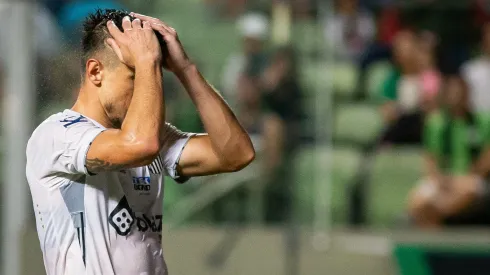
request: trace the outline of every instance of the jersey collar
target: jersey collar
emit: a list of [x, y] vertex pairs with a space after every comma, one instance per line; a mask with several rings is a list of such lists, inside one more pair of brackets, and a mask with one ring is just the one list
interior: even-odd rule
[[63, 113], [76, 116], [82, 116], [86, 118], [92, 122], [93, 123], [100, 128], [105, 129], [103, 130], [108, 129], [96, 121], [84, 115], [70, 109], [65, 109]]

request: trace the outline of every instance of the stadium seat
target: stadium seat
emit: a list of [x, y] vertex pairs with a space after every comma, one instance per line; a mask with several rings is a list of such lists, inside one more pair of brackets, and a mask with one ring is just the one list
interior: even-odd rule
[[331, 211], [334, 224], [345, 224], [347, 213], [347, 202], [345, 193], [347, 184], [357, 168], [359, 163], [360, 157], [359, 152], [350, 148], [344, 148], [340, 147], [330, 148], [326, 146], [321, 148], [312, 146], [303, 149], [299, 152], [295, 162], [296, 174], [296, 185], [298, 205], [298, 213], [302, 222], [305, 223], [311, 222], [313, 218], [315, 204], [317, 200], [315, 196], [318, 184], [331, 184], [330, 188], [326, 188], [330, 193], [325, 196], [331, 199]]
[[329, 64], [326, 62], [305, 62], [302, 66], [302, 83], [312, 92], [327, 92], [332, 91], [336, 97], [349, 98], [353, 95], [357, 84], [358, 72], [357, 68], [353, 64], [347, 63], [335, 63]]
[[350, 98], [353, 94], [356, 88], [357, 83], [358, 79], [358, 70], [354, 64], [346, 62], [337, 62], [332, 65], [332, 74], [331, 78], [333, 86], [334, 91], [336, 96], [344, 98]]
[[366, 88], [369, 98], [373, 99], [375, 100], [379, 98], [380, 94], [380, 90], [384, 81], [386, 80], [392, 69], [392, 66], [390, 62], [378, 62], [373, 64], [368, 68], [367, 75]]
[[298, 50], [299, 54], [303, 55], [308, 58], [310, 58], [316, 54], [323, 50], [324, 40], [322, 35], [321, 37], [320, 29], [317, 23], [312, 21], [308, 21], [304, 22], [298, 22], [292, 25], [292, 42], [295, 48]]
[[396, 219], [405, 213], [406, 198], [410, 190], [422, 176], [423, 170], [422, 151], [417, 148], [391, 148], [381, 152], [376, 156], [372, 170], [368, 196], [368, 219], [373, 226], [382, 227], [387, 227], [392, 226]]
[[310, 94], [329, 92], [332, 87], [329, 80], [331, 76], [329, 68], [324, 62], [307, 62], [301, 65], [301, 82], [305, 88], [306, 92]]
[[342, 104], [336, 107], [334, 123], [334, 140], [337, 142], [352, 142], [363, 145], [373, 141], [380, 132], [381, 131], [382, 123], [380, 115], [375, 106], [363, 104]]

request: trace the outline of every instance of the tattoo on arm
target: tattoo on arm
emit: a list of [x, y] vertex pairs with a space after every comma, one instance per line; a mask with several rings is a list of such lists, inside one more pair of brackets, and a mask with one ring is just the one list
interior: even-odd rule
[[85, 165], [87, 169], [90, 173], [97, 173], [102, 171], [106, 171], [119, 170], [125, 167], [124, 166], [124, 165], [119, 164], [115, 164], [96, 158], [94, 159], [87, 159]]

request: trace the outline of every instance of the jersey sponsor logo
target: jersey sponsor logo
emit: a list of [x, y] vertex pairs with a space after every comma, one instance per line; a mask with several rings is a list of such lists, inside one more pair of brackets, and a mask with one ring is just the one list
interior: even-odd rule
[[66, 128], [77, 123], [84, 122], [88, 122], [88, 121], [84, 116], [80, 115], [79, 117], [74, 117], [64, 118], [66, 119], [59, 121], [66, 124], [62, 125]]
[[147, 231], [154, 232], [161, 232], [162, 230], [162, 215], [158, 215], [152, 216], [149, 217], [144, 214], [140, 215], [142, 216], [137, 216], [136, 219], [136, 225], [138, 229], [138, 231], [145, 232], [149, 232]]
[[150, 181], [150, 177], [132, 177], [132, 179], [134, 190], [139, 191], [150, 191], [151, 187]]
[[162, 160], [160, 156], [158, 156], [148, 167], [149, 169], [151, 174], [161, 174], [161, 173], [163, 170], [163, 164]]
[[114, 210], [110, 213], [109, 218], [109, 222], [113, 227], [119, 235], [124, 236], [128, 235], [130, 232], [135, 219], [132, 211], [126, 198], [127, 197], [123, 197]]

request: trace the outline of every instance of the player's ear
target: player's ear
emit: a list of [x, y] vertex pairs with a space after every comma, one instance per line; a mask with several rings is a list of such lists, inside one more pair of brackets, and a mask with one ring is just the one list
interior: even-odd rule
[[103, 73], [102, 69], [102, 65], [100, 61], [96, 59], [89, 59], [86, 63], [86, 79], [93, 83], [94, 85], [99, 87], [101, 85]]

